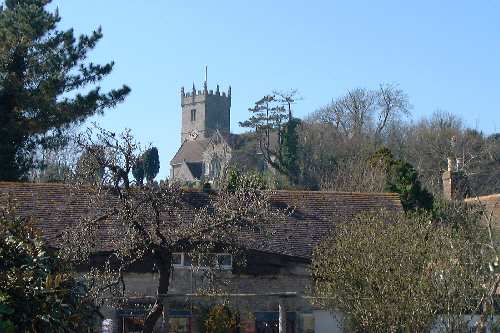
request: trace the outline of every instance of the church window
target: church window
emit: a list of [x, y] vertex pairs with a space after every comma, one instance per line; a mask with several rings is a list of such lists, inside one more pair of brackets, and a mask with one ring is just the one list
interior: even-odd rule
[[210, 176], [213, 178], [219, 177], [221, 169], [221, 164], [220, 160], [216, 157], [212, 159], [210, 163]]
[[196, 111], [197, 110], [193, 109], [191, 111], [191, 122], [195, 122], [196, 120]]

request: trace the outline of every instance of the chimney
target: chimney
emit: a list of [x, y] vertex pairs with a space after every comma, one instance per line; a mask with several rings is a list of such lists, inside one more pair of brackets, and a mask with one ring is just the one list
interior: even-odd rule
[[448, 164], [447, 171], [444, 172], [442, 176], [443, 188], [443, 195], [445, 199], [452, 200], [463, 200], [466, 196], [468, 192], [467, 180], [465, 175], [463, 171], [463, 159], [459, 158], [456, 159], [452, 158], [448, 158]]

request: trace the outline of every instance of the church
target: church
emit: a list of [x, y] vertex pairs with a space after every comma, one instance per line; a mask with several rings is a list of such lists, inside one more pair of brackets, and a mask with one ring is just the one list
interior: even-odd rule
[[207, 80], [205, 79], [203, 90], [196, 90], [194, 83], [191, 92], [185, 92], [182, 86], [181, 91], [182, 124], [181, 129], [181, 145], [170, 163], [171, 167], [170, 179], [185, 182], [211, 182], [219, 176], [224, 168], [228, 165], [233, 155], [233, 151], [238, 144], [238, 136], [230, 133], [231, 86], [226, 92], [221, 92], [218, 84], [215, 91], [207, 88]]

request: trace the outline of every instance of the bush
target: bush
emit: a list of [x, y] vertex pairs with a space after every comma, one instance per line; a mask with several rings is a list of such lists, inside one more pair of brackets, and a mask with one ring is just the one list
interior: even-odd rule
[[435, 322], [439, 315], [451, 319], [445, 324], [455, 329], [464, 313], [470, 314], [477, 310], [480, 298], [486, 293], [487, 282], [491, 278], [486, 261], [487, 251], [487, 237], [480, 229], [473, 236], [466, 229], [460, 228], [456, 229], [446, 224], [434, 223], [431, 214], [411, 214], [381, 212], [357, 216], [353, 221], [339, 224], [331, 237], [325, 239], [314, 251], [313, 264], [314, 293], [321, 298], [320, 304], [328, 308], [343, 311], [354, 331], [383, 332], [414, 332], [427, 331]]
[[31, 222], [25, 219], [16, 218], [11, 214], [4, 212], [0, 212], [0, 332], [88, 332], [88, 329], [97, 325], [97, 311], [87, 294], [86, 286], [73, 277], [73, 273], [63, 261], [49, 253], [45, 247], [42, 239]]

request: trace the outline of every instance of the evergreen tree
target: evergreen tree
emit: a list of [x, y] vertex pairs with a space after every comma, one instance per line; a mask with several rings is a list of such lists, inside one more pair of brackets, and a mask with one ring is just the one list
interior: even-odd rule
[[370, 157], [369, 162], [372, 167], [381, 168], [386, 172], [386, 180], [385, 191], [399, 193], [404, 210], [417, 209], [424, 209], [428, 210], [432, 209], [433, 203], [433, 195], [424, 188], [418, 178], [418, 174], [414, 167], [408, 162], [401, 160], [396, 160], [389, 149], [383, 148], [376, 152]]
[[133, 166], [132, 171], [133, 176], [136, 181], [137, 185], [143, 185], [144, 175], [145, 177], [144, 166], [144, 162], [142, 158], [139, 158], [135, 163]]
[[[57, 11], [51, 13], [45, 8], [51, 0], [6, 0], [0, 8], [0, 166], [0, 180], [17, 180], [23, 178], [28, 170], [35, 165], [34, 152], [39, 148], [54, 148], [61, 144], [65, 129], [72, 125], [80, 123], [90, 116], [98, 114], [124, 100], [130, 89], [126, 86], [103, 93], [97, 83], [113, 71], [113, 62], [102, 65], [86, 62], [88, 52], [93, 49], [103, 36], [100, 28], [89, 35], [81, 35], [76, 39], [72, 29], [62, 31], [57, 29], [60, 17]], [[91, 89], [82, 94], [78, 92], [83, 88]]]
[[300, 124], [300, 120], [292, 116], [292, 106], [296, 101], [297, 90], [293, 90], [289, 92], [275, 92], [271, 95], [267, 95], [256, 102], [253, 108], [248, 108], [252, 115], [246, 121], [240, 122], [240, 126], [253, 129], [258, 140], [260, 151], [265, 162], [280, 173], [286, 176], [294, 184], [298, 184], [299, 180], [298, 177], [299, 171], [298, 162], [298, 153], [299, 141], [298, 128]]
[[300, 119], [296, 118], [291, 118], [285, 126], [283, 132], [282, 136], [281, 149], [281, 163], [294, 183], [298, 183], [299, 168], [298, 163], [299, 158], [298, 154], [299, 146], [299, 139], [298, 128], [300, 124]]
[[152, 147], [144, 152], [142, 160], [143, 160], [143, 164], [144, 174], [148, 182], [152, 182], [158, 173], [160, 169], [160, 165], [158, 151], [156, 147]]

